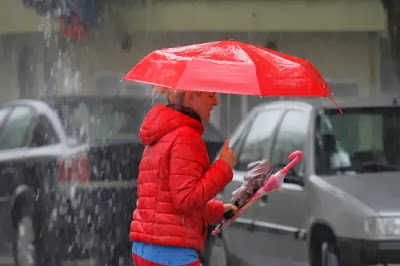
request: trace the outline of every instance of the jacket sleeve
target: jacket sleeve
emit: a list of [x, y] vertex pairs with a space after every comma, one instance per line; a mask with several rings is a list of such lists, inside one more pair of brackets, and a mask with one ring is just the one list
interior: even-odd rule
[[172, 202], [176, 210], [180, 212], [190, 211], [194, 207], [205, 208], [208, 201], [217, 195], [231, 180], [233, 176], [232, 168], [224, 161], [219, 159], [205, 172], [204, 171], [207, 166], [203, 156], [206, 151], [204, 143], [201, 138], [196, 132], [192, 134], [182, 134], [178, 135], [171, 149], [169, 171], [169, 186]]
[[224, 211], [223, 202], [218, 200], [209, 200], [207, 204], [207, 215], [206, 219], [208, 224], [217, 224], [221, 222], [223, 217]]

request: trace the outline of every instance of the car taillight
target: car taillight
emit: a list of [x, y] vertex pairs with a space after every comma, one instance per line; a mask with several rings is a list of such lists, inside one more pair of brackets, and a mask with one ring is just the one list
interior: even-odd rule
[[60, 161], [59, 168], [59, 181], [62, 182], [88, 182], [90, 179], [89, 166], [88, 161], [86, 156], [82, 157], [72, 158], [65, 158]]

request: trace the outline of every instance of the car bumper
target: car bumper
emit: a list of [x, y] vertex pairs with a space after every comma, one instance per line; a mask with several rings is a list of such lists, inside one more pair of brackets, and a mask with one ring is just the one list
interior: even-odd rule
[[337, 246], [339, 250], [339, 253], [343, 259], [350, 258], [354, 258], [355, 253], [359, 255], [359, 259], [361, 263], [366, 264], [389, 263], [400, 263], [400, 240], [386, 241], [371, 241], [365, 240], [343, 239], [337, 239]]
[[114, 248], [122, 245], [126, 246], [130, 244], [129, 237], [129, 232], [132, 213], [135, 207], [136, 199], [136, 189], [132, 182], [113, 182], [108, 184], [107, 182], [97, 182], [97, 184], [89, 184], [73, 187], [61, 187], [52, 208], [48, 225], [52, 236], [57, 244], [58, 250], [65, 257], [71, 258], [86, 257], [90, 254], [101, 252], [103, 254], [109, 252]]

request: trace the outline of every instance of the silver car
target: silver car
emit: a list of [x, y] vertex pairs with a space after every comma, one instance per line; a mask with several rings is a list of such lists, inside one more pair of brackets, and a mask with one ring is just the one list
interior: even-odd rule
[[[241, 264], [250, 265], [293, 265], [330, 266], [334, 265], [349, 266], [400, 263], [400, 107], [395, 99], [370, 102], [364, 99], [349, 103], [340, 103], [345, 115], [340, 115], [335, 107], [322, 105], [320, 100], [316, 103], [300, 101], [280, 101], [264, 104], [254, 109], [235, 131], [230, 142], [237, 156], [237, 163], [234, 173], [234, 178], [221, 195], [225, 201], [229, 201], [233, 191], [241, 185], [249, 163], [264, 158], [269, 159], [275, 167], [274, 172], [288, 163], [288, 155], [295, 150], [304, 150], [304, 156], [302, 160], [287, 177], [281, 192], [275, 192], [256, 203], [242, 216], [223, 232], [222, 238], [214, 239], [209, 265], [221, 265], [221, 261], [231, 265]], [[229, 259], [230, 254], [235, 256], [236, 260]]]

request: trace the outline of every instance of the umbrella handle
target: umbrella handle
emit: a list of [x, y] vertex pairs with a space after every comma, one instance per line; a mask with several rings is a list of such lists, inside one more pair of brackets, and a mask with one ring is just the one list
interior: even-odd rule
[[[227, 220], [233, 217], [234, 215], [235, 217], [235, 214], [233, 210], [230, 210], [224, 213], [224, 218]], [[237, 207], [239, 207], [238, 204], [235, 203], [234, 205]]]
[[290, 169], [294, 167], [301, 159], [303, 155], [303, 152], [299, 150], [297, 151], [295, 151], [288, 156], [289, 160], [291, 160], [291, 162], [282, 169], [281, 170], [284, 175], [286, 175]]
[[229, 220], [227, 219], [231, 219], [234, 215], [235, 217], [235, 213], [231, 210], [230, 210], [224, 213], [224, 219]]

